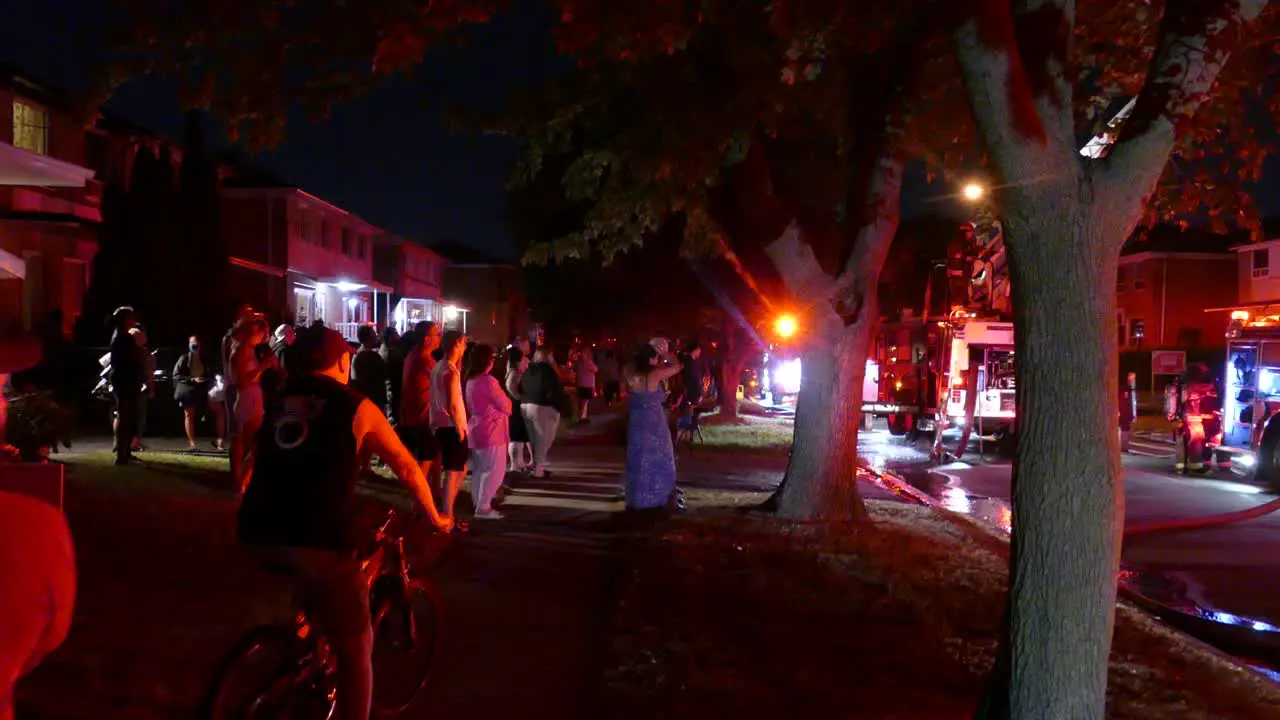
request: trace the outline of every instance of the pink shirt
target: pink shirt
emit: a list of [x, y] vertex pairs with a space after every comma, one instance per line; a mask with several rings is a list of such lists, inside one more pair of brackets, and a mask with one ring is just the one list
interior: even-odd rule
[[466, 386], [466, 405], [470, 416], [468, 445], [473, 448], [487, 448], [506, 445], [509, 441], [509, 428], [508, 419], [512, 412], [511, 401], [495, 377], [486, 373], [470, 379]]

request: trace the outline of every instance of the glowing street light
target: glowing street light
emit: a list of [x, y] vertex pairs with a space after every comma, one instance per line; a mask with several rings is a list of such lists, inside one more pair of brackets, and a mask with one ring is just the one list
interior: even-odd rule
[[792, 316], [788, 314], [783, 314], [776, 319], [775, 326], [775, 330], [779, 337], [786, 339], [790, 338], [796, 333], [798, 326], [796, 319]]
[[966, 200], [972, 202], [976, 202], [984, 197], [986, 190], [980, 183], [974, 182], [970, 182], [965, 185], [962, 190], [963, 195]]

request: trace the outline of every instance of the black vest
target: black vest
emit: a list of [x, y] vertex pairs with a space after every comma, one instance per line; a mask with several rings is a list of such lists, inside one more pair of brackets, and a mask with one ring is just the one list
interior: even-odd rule
[[352, 552], [358, 545], [354, 493], [360, 466], [352, 424], [363, 397], [343, 384], [323, 376], [306, 376], [290, 380], [282, 397], [269, 406], [259, 437], [254, 470], [238, 512], [238, 534], [241, 542], [254, 545], [283, 545]]

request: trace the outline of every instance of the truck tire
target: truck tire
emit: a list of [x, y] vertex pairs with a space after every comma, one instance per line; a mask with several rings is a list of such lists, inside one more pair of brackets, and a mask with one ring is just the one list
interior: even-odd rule
[[1280, 493], [1280, 412], [1267, 419], [1256, 455], [1254, 475], [1255, 481], [1265, 485], [1272, 492]]
[[888, 428], [889, 432], [892, 436], [899, 437], [906, 435], [911, 429], [913, 425], [911, 415], [904, 413], [892, 413], [888, 415]]
[[1014, 429], [1011, 427], [1002, 431], [997, 441], [997, 446], [998, 452], [1002, 457], [1011, 458], [1015, 456], [1017, 444], [1017, 436]]

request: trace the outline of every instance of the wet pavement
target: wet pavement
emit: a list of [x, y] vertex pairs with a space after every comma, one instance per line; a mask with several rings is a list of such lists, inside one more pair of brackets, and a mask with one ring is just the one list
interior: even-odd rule
[[[1121, 589], [1128, 598], [1186, 632], [1262, 667], [1270, 677], [1280, 665], [1280, 512], [1250, 520], [1170, 532], [1141, 532], [1153, 523], [1226, 514], [1254, 508], [1275, 498], [1264, 489], [1230, 474], [1197, 478], [1173, 472], [1172, 446], [1161, 433], [1135, 437], [1132, 452], [1123, 459], [1126, 500], [1125, 519], [1127, 534], [1123, 547]], [[918, 449], [896, 438], [882, 439], [874, 432], [864, 446], [871, 459], [883, 444], [885, 464], [941, 506], [972, 516], [1007, 533], [1013, 524], [1009, 509], [1011, 464], [994, 453], [978, 454], [975, 443], [959, 462], [929, 468], [922, 443]], [[952, 435], [948, 447], [956, 446]]]

